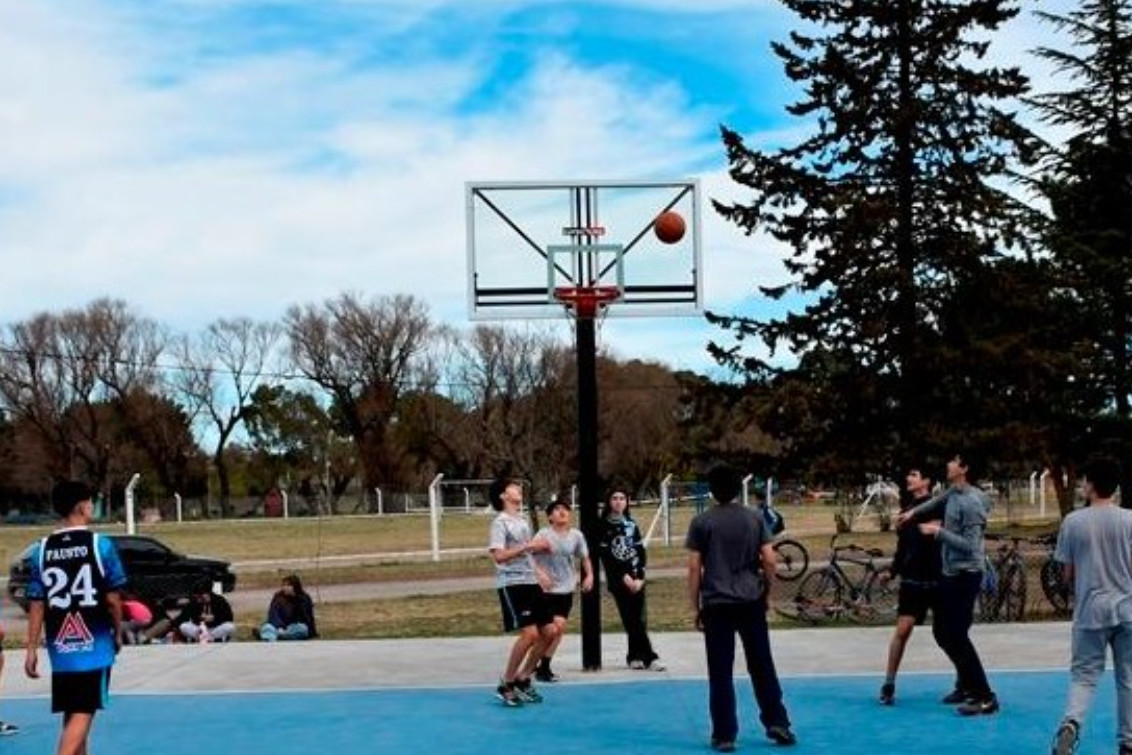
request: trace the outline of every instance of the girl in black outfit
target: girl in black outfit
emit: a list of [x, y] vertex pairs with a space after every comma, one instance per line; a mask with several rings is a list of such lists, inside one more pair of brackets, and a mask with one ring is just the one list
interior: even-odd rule
[[664, 671], [665, 667], [660, 663], [648, 637], [645, 621], [646, 608], [645, 569], [647, 558], [641, 533], [636, 523], [629, 514], [629, 499], [624, 490], [615, 488], [608, 497], [601, 514], [601, 534], [598, 546], [600, 560], [604, 566], [608, 586], [617, 606], [628, 640], [627, 663], [631, 669]]

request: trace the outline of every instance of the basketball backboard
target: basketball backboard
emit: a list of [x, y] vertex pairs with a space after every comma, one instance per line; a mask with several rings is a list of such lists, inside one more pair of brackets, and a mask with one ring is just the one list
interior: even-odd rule
[[[469, 314], [472, 320], [515, 319], [562, 317], [565, 305], [555, 297], [555, 289], [616, 286], [621, 294], [608, 311], [611, 317], [702, 314], [702, 292], [699, 184], [694, 180], [659, 181], [471, 182], [466, 189]], [[686, 222], [685, 236], [673, 243], [663, 243], [654, 232], [654, 220], [665, 211], [676, 211]]]

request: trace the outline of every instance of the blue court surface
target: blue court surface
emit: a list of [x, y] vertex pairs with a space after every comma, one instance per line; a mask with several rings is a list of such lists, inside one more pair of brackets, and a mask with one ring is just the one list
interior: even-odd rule
[[[495, 755], [501, 752], [596, 753], [709, 753], [705, 681], [672, 679], [617, 683], [564, 683], [543, 686], [544, 704], [506, 710], [493, 699], [490, 688], [377, 689], [315, 692], [117, 695], [95, 722], [92, 753], [160, 753], [164, 755], [259, 753], [408, 753], [422, 750], [448, 754]], [[1063, 671], [995, 672], [991, 679], [1004, 705], [999, 715], [964, 720], [937, 699], [949, 689], [951, 676], [940, 674], [911, 674], [900, 678], [898, 705], [887, 709], [876, 704], [877, 677], [795, 677], [782, 680], [800, 744], [790, 752], [848, 755], [906, 752], [935, 755], [982, 753], [1046, 753], [1066, 696], [1067, 673]], [[59, 725], [45, 698], [5, 699], [0, 704], [2, 717], [23, 727], [18, 735], [0, 741], [0, 755], [53, 753]], [[1114, 694], [1111, 672], [1103, 681], [1082, 738], [1080, 754], [1115, 752]], [[755, 718], [750, 686], [739, 683], [741, 711], [740, 752], [773, 752], [782, 750], [764, 739]]]

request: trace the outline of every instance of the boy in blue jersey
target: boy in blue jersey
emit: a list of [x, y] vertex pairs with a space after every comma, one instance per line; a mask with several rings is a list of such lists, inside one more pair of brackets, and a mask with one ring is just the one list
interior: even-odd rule
[[89, 734], [95, 713], [106, 705], [111, 666], [122, 643], [122, 626], [120, 593], [127, 580], [115, 547], [109, 539], [87, 529], [94, 512], [90, 489], [84, 483], [71, 481], [57, 484], [52, 493], [53, 508], [63, 518], [62, 527], [40, 542], [32, 555], [32, 569], [27, 591], [29, 606], [25, 674], [38, 679], [38, 647], [41, 633], [46, 625], [46, 644], [52, 668], [52, 711], [65, 716], [56, 755], [86, 755]]

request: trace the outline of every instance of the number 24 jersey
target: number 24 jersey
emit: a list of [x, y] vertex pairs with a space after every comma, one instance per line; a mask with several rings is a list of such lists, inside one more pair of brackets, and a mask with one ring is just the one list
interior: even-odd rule
[[43, 539], [32, 555], [32, 567], [27, 593], [28, 600], [42, 600], [45, 605], [46, 644], [54, 672], [88, 671], [113, 666], [115, 655], [114, 627], [105, 597], [106, 593], [120, 590], [126, 584], [126, 577], [115, 547], [111, 539], [83, 528], [73, 528], [58, 531]]

